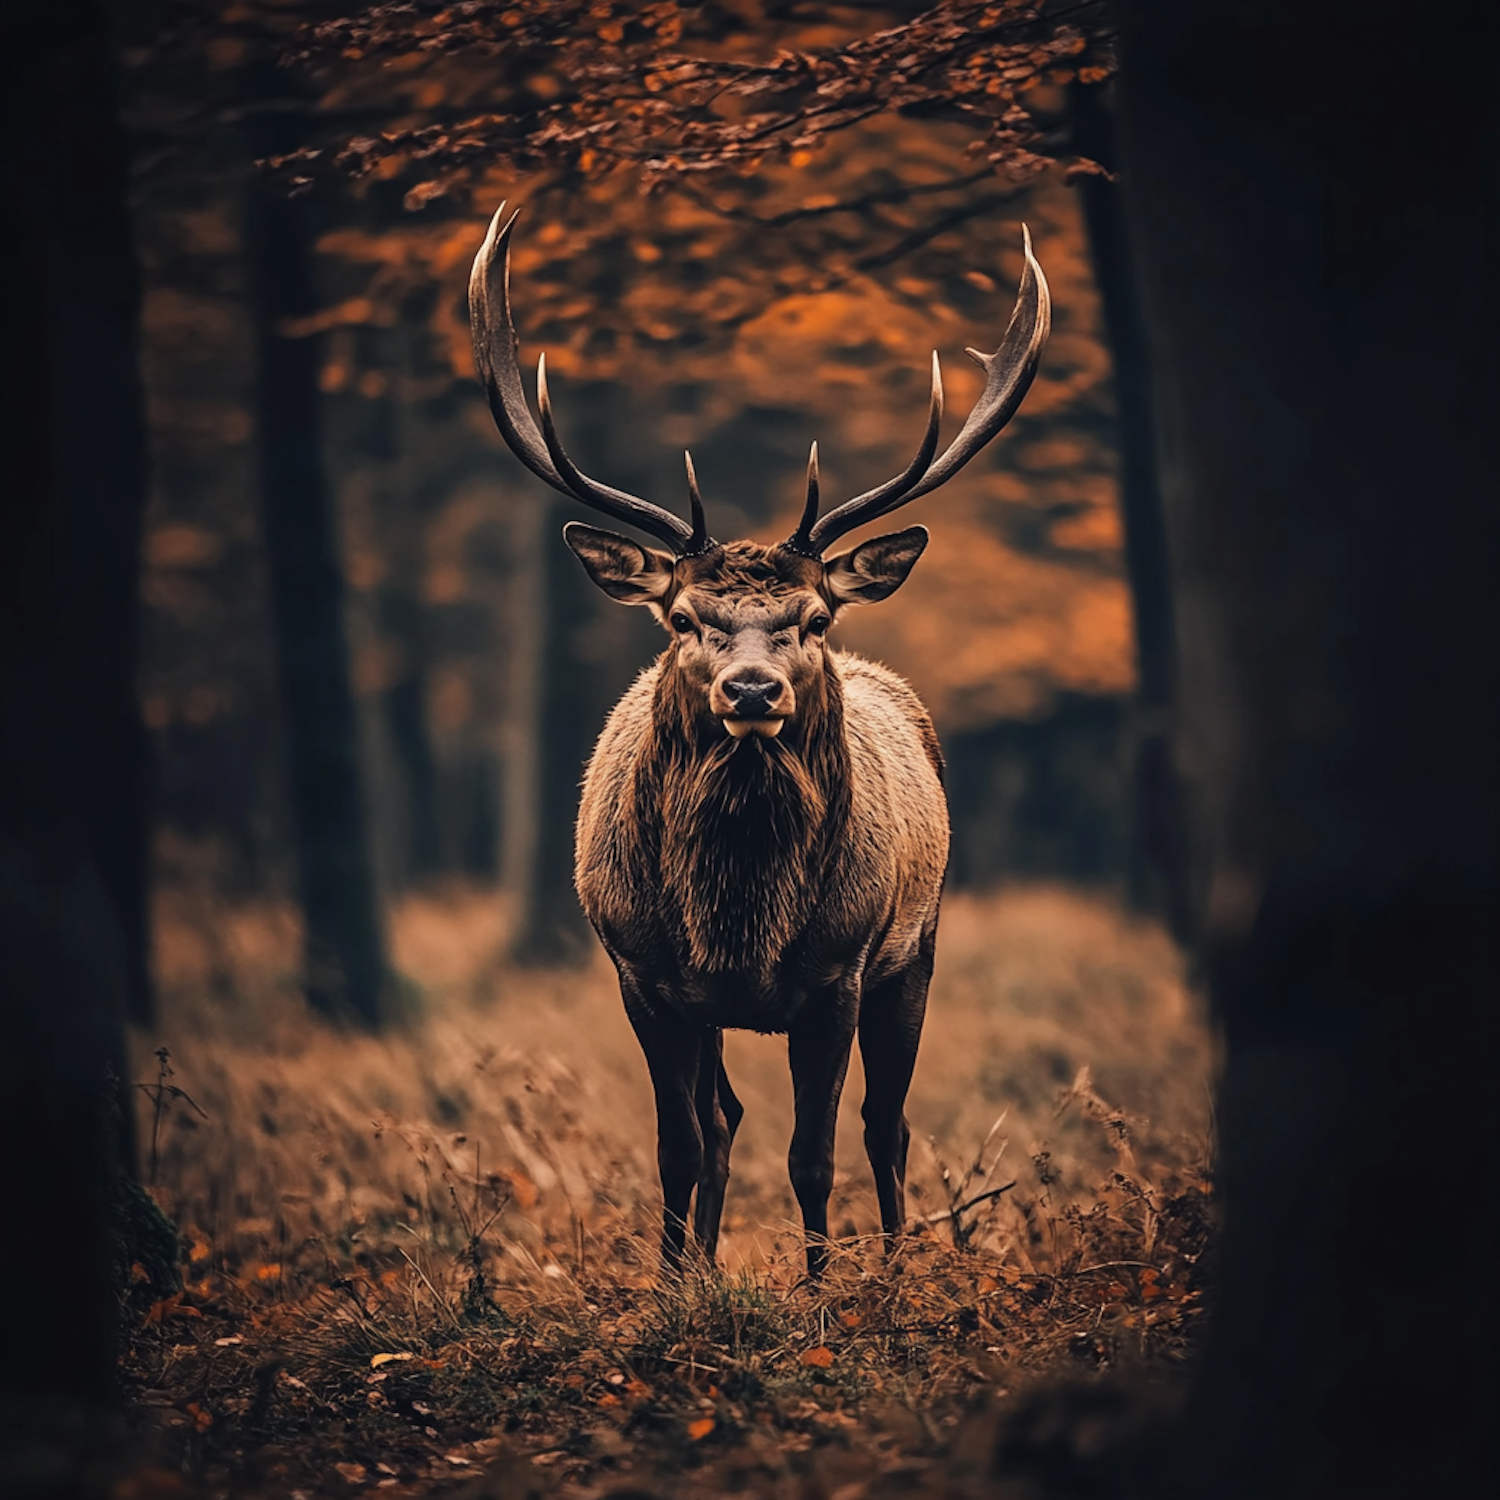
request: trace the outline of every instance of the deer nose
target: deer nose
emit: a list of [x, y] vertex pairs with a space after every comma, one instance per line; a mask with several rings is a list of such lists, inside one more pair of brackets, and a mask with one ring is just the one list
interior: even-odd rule
[[735, 714], [744, 718], [763, 718], [768, 716], [770, 705], [780, 695], [780, 684], [756, 679], [748, 680], [727, 680], [723, 685], [723, 691]]

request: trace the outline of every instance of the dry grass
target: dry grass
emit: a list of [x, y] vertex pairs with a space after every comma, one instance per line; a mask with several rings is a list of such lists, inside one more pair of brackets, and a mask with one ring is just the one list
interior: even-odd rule
[[731, 1035], [725, 1061], [748, 1113], [736, 1147], [719, 1276], [694, 1273], [671, 1285], [656, 1278], [654, 1131], [646, 1073], [604, 960], [579, 974], [519, 972], [504, 967], [505, 909], [493, 898], [458, 890], [406, 904], [395, 919], [397, 961], [416, 987], [417, 1015], [406, 1029], [378, 1038], [337, 1034], [308, 1022], [294, 994], [295, 931], [283, 912], [195, 910], [186, 898], [163, 898], [160, 1037], [138, 1037], [137, 1078], [153, 1077], [159, 1041], [206, 1118], [180, 1106], [162, 1121], [157, 1193], [190, 1244], [184, 1300], [159, 1307], [134, 1338], [128, 1374], [172, 1461], [222, 1490], [413, 1493], [499, 1463], [496, 1495], [540, 1480], [598, 1494], [645, 1473], [658, 1493], [797, 1493], [809, 1473], [852, 1498], [953, 1453], [962, 1414], [978, 1392], [1015, 1391], [1044, 1374], [1182, 1358], [1192, 1341], [1206, 1238], [1209, 1044], [1177, 953], [1163, 934], [1104, 903], [1056, 888], [949, 898], [922, 1055], [911, 1095], [913, 1230], [889, 1260], [869, 1233], [878, 1217], [858, 1134], [859, 1070], [846, 1091], [831, 1220], [844, 1242], [822, 1287], [801, 1285], [801, 1245], [785, 1165], [790, 1099], [783, 1039]]

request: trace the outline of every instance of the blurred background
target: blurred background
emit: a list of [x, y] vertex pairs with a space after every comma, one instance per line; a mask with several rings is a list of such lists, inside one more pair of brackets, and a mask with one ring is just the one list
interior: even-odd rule
[[[1006, 1375], [1189, 1354], [1202, 1304], [1214, 1180], [1233, 1205], [1199, 1452], [1221, 1493], [1283, 1493], [1323, 1471], [1421, 1487], [1436, 1460], [1410, 1433], [1485, 1431], [1464, 1353], [1489, 1285], [1464, 1216], [1390, 1213], [1390, 1182], [1417, 1182], [1436, 1205], [1468, 1202], [1473, 1152], [1432, 1153], [1428, 1121], [1461, 1140], [1493, 1139], [1455, 1068], [1476, 1053], [1492, 934], [1492, 682], [1490, 202], [1494, 96], [1468, 14], [1374, 26], [1356, 5], [1125, 4], [1126, 70], [1116, 93], [1114, 9], [1098, 1], [398, 0], [78, 0], [74, 6], [0, 5], [0, 422], [7, 489], [0, 580], [0, 1129], [26, 1146], [12, 1217], [46, 1232], [0, 1236], [20, 1348], [0, 1380], [0, 1426], [73, 1462], [73, 1412], [130, 1398], [225, 1472], [300, 1432], [303, 1452], [264, 1458], [274, 1485], [325, 1463], [334, 1406], [351, 1422], [334, 1486], [370, 1461], [356, 1418], [423, 1450], [402, 1464], [429, 1477], [458, 1462], [442, 1444], [520, 1431], [540, 1459], [563, 1454], [580, 1414], [665, 1400], [685, 1442], [703, 1435], [699, 1355], [741, 1354], [741, 1314], [687, 1331], [655, 1287], [656, 1186], [645, 1070], [570, 887], [580, 769], [607, 710], [661, 643], [648, 622], [600, 597], [559, 543], [564, 506], [505, 454], [473, 380], [464, 280], [495, 204], [519, 205], [513, 281], [525, 364], [546, 350], [566, 441], [587, 470], [680, 510], [690, 445], [717, 536], [787, 534], [815, 438], [830, 501], [902, 469], [921, 426], [930, 349], [944, 354], [952, 430], [979, 390], [963, 346], [993, 348], [1009, 314], [1025, 223], [1052, 284], [1055, 325], [1038, 380], [1009, 430], [953, 483], [905, 512], [934, 542], [901, 595], [840, 625], [840, 640], [903, 671], [932, 710], [948, 759], [955, 848], [924, 1043], [911, 1093], [910, 1278], [883, 1275], [849, 1081], [832, 1204], [845, 1280], [877, 1298], [815, 1362], [831, 1305], [801, 1290], [785, 1158], [789, 1085], [778, 1040], [732, 1035], [726, 1065], [748, 1107], [726, 1213], [725, 1260], [763, 1316], [771, 1448], [887, 1386], [944, 1422]], [[1442, 1263], [1456, 1317], [1370, 1319], [1412, 1266]], [[1204, 983], [1225, 1039], [1219, 1157]], [[428, 1385], [385, 1403], [375, 1360], [408, 1362]], [[1440, 318], [1409, 290], [1416, 265], [1468, 316]], [[947, 1310], [900, 1309], [887, 1286], [943, 1290]], [[1157, 357], [1157, 458], [1137, 284]], [[409, 1421], [452, 1406], [475, 1393], [451, 1432]], [[1130, 174], [1131, 267], [1116, 167]]]
[[[161, 1038], [213, 1124], [140, 1091], [138, 1129], [162, 1134], [153, 1189], [221, 1251], [402, 1222], [415, 1198], [412, 1138], [458, 1173], [474, 1140], [533, 1185], [502, 1226], [512, 1240], [569, 1243], [589, 1172], [596, 1210], [632, 1214], [654, 1197], [644, 1068], [572, 889], [572, 829], [582, 768], [609, 708], [664, 643], [653, 621], [594, 590], [559, 538], [578, 507], [551, 494], [503, 449], [474, 375], [466, 307], [468, 267], [499, 202], [520, 206], [511, 277], [525, 368], [545, 349], [564, 438], [586, 471], [685, 512], [682, 449], [691, 447], [715, 535], [773, 540], [794, 527], [810, 441], [820, 443], [826, 506], [903, 469], [922, 430], [931, 349], [943, 355], [950, 436], [982, 385], [963, 347], [994, 348], [1011, 313], [1026, 224], [1053, 291], [1053, 332], [1036, 382], [1009, 430], [953, 483], [902, 517], [930, 527], [932, 545], [898, 598], [840, 622], [841, 642], [907, 675], [933, 713], [946, 754], [954, 839], [947, 930], [913, 1103], [917, 1131], [968, 1153], [1005, 1112], [1028, 1156], [1032, 1195], [991, 1204], [995, 1243], [1051, 1258], [1037, 1204], [1092, 1203], [1115, 1151], [1084, 1099], [1155, 1130], [1153, 1171], [1199, 1170], [1208, 1148], [1208, 1041], [1170, 936], [1162, 840], [1147, 819], [1151, 745], [1161, 742], [1169, 646], [1137, 347], [1112, 176], [1108, 25], [1076, 32], [1025, 7], [731, 3], [695, 7], [226, 4], [140, 5], [121, 54], [122, 114], [132, 139], [129, 222], [143, 292], [140, 352], [151, 465], [141, 564], [140, 692], [151, 869], [131, 1068], [145, 1080]], [[739, 1146], [727, 1255], [757, 1259], [742, 1237], [796, 1218], [784, 1171], [786, 1068], [777, 1040], [735, 1036], [728, 1057], [752, 1115]], [[837, 1202], [849, 1231], [871, 1219], [857, 1127], [845, 1127]], [[615, 129], [675, 87], [676, 155], [645, 157], [652, 130]], [[388, 1035], [368, 1048], [307, 1031], [308, 1009]], [[738, 112], [721, 99], [816, 57], [828, 77], [784, 79]], [[927, 81], [869, 108], [891, 67]], [[718, 110], [716, 134], [695, 138], [692, 86]], [[916, 1193], [942, 1196], [940, 1161], [915, 1163]], [[863, 93], [830, 116], [819, 102], [848, 75]], [[967, 27], [1009, 50], [975, 61]], [[725, 71], [693, 86], [671, 59]]]
[[[405, 898], [455, 886], [496, 895], [507, 957], [577, 963], [591, 942], [571, 891], [571, 828], [581, 767], [608, 708], [662, 643], [652, 622], [593, 591], [558, 539], [573, 507], [527, 475], [500, 445], [471, 369], [465, 279], [488, 216], [502, 198], [523, 207], [512, 271], [525, 366], [546, 350], [565, 438], [587, 471], [682, 510], [682, 448], [692, 447], [715, 534], [768, 540], [792, 528], [809, 441], [819, 440], [829, 504], [901, 469], [921, 431], [929, 350], [943, 354], [951, 433], [980, 388], [963, 345], [994, 346], [1011, 311], [1025, 221], [1054, 290], [1054, 332], [1036, 384], [1010, 430], [953, 485], [912, 509], [934, 542], [900, 599], [841, 623], [842, 645], [883, 659], [911, 680], [934, 714], [949, 762], [956, 890], [1020, 879], [1065, 881], [1151, 903], [1130, 807], [1138, 677], [1122, 526], [1117, 398], [1086, 221], [1086, 193], [1056, 170], [999, 176], [962, 118], [885, 113], [700, 184], [688, 175], [646, 191], [639, 172], [577, 146], [546, 161], [497, 160], [440, 134], [443, 122], [568, 89], [555, 48], [495, 58], [338, 35], [312, 46], [307, 27], [348, 7], [263, 3], [139, 7], [121, 79], [133, 139], [132, 224], [144, 290], [141, 355], [152, 464], [144, 540], [139, 678], [151, 769], [148, 796], [158, 945], [185, 924], [213, 943], [220, 902], [313, 906], [327, 962], [306, 978], [315, 1003], [372, 1011], [370, 976], [388, 965], [387, 919]], [[694, 47], [728, 57], [835, 44], [911, 18], [923, 7], [742, 4], [696, 10]], [[1057, 147], [1101, 113], [1046, 77], [1027, 97]], [[385, 155], [388, 136], [427, 129], [426, 146]], [[264, 163], [301, 149], [312, 160], [274, 171]], [[318, 905], [332, 869], [347, 889]]]
[[[131, 1400], [231, 1473], [250, 1448], [323, 1423], [301, 1395], [336, 1369], [351, 1420], [411, 1426], [372, 1394], [372, 1357], [484, 1374], [444, 1443], [509, 1426], [550, 1445], [538, 1383], [571, 1412], [577, 1341], [602, 1307], [641, 1370], [657, 1357], [632, 1308], [655, 1282], [658, 1199], [649, 1083], [610, 971], [572, 892], [572, 830], [582, 769], [608, 710], [664, 643], [653, 623], [594, 590], [559, 536], [576, 515], [505, 452], [474, 376], [466, 303], [468, 269], [498, 203], [520, 207], [511, 280], [525, 366], [545, 350], [562, 432], [582, 468], [682, 512], [690, 447], [715, 536], [773, 540], [792, 531], [815, 439], [829, 506], [904, 469], [924, 424], [931, 350], [943, 355], [950, 438], [982, 388], [964, 348], [995, 349], [1011, 313], [1026, 225], [1052, 288], [1053, 329], [1038, 378], [1010, 428], [954, 482], [902, 515], [933, 533], [921, 565], [896, 599], [840, 622], [839, 641], [904, 673], [933, 713], [947, 759], [954, 848], [928, 1024], [912, 1093], [911, 1219], [919, 1247], [1010, 1296], [970, 1252], [1035, 1287], [1151, 1256], [1163, 1290], [1103, 1283], [1120, 1326], [1071, 1295], [1000, 1333], [970, 1317], [962, 1337], [1018, 1371], [1186, 1348], [1199, 1314], [1212, 1142], [1209, 1029], [1176, 941], [1172, 829], [1159, 804], [1172, 638], [1138, 333], [1112, 167], [1112, 33], [1105, 8], [726, 1], [697, 5], [475, 0], [356, 7], [313, 0], [115, 0], [61, 15], [7, 10], [1, 98], [20, 150], [7, 162], [7, 447], [30, 499], [0, 560], [8, 714], [0, 795], [0, 944], [22, 999], [5, 1108], [36, 1149], [37, 1210], [78, 1261], [73, 1272], [16, 1257], [50, 1348], [94, 1350], [87, 1368], [59, 1354], [52, 1384], [108, 1403], [122, 1367]], [[725, 1063], [746, 1106], [720, 1250], [752, 1301], [796, 1297], [803, 1246], [784, 1162], [791, 1104], [784, 1039], [733, 1034]], [[881, 1286], [856, 1063], [846, 1092], [831, 1210], [852, 1279]], [[912, 1400], [963, 1402], [995, 1375], [960, 1358], [949, 1311], [924, 1321]], [[672, 1334], [651, 1377], [694, 1410], [697, 1347]], [[558, 1345], [544, 1381], [503, 1328], [527, 1316]], [[458, 1403], [442, 1374], [416, 1411]], [[827, 1307], [796, 1303], [822, 1340]], [[788, 1402], [816, 1377], [794, 1360]]]

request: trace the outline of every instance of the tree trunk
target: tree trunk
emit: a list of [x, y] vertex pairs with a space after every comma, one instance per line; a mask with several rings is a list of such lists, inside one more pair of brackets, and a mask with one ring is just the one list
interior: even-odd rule
[[127, 199], [128, 147], [119, 120], [113, 41], [106, 8], [91, 4], [67, 37], [43, 43], [60, 98], [40, 100], [30, 77], [19, 83], [40, 114], [33, 121], [16, 108], [15, 132], [8, 144], [21, 170], [27, 152], [53, 152], [50, 171], [28, 190], [43, 196], [34, 223], [45, 247], [44, 305], [57, 358], [54, 370], [59, 480], [66, 497], [69, 607], [57, 613], [43, 646], [63, 665], [50, 677], [37, 662], [36, 688], [53, 697], [48, 712], [72, 720], [74, 732], [59, 739], [57, 776], [68, 781], [91, 861], [115, 914], [125, 957], [128, 1017], [139, 1024], [149, 1024], [153, 1009], [149, 957], [149, 768], [136, 688], [140, 538], [147, 488], [147, 447], [138, 359], [139, 281]]
[[1496, 496], [1497, 326], [1495, 294], [1497, 119], [1480, 6], [1398, 15], [1358, 5], [1139, 0], [1125, 7], [1121, 96], [1125, 179], [1146, 315], [1178, 621], [1179, 763], [1192, 811], [1199, 933], [1227, 1050], [1219, 1119], [1226, 1219], [1219, 1306], [1193, 1409], [1194, 1493], [1227, 1497], [1488, 1493], [1492, 1411], [1475, 1356], [1493, 1334], [1492, 1216], [1496, 1134], [1486, 1060], [1496, 974]]
[[[584, 769], [609, 713], [636, 675], [660, 650], [659, 628], [644, 609], [626, 609], [598, 592], [561, 538], [562, 523], [585, 508], [543, 499], [516, 555], [533, 554], [528, 579], [515, 585], [516, 650], [532, 650], [531, 665], [523, 664], [511, 679], [512, 720], [506, 746], [501, 865], [505, 883], [518, 899], [512, 951], [524, 963], [582, 963], [595, 943], [573, 886], [574, 836]], [[638, 493], [654, 493], [659, 485], [638, 449], [639, 417], [626, 392], [615, 386], [596, 384], [565, 391], [561, 403], [568, 414], [568, 440], [589, 472], [606, 473]], [[529, 748], [519, 740], [534, 725], [535, 740]], [[540, 486], [522, 479], [534, 495]]]
[[[1163, 912], [1180, 938], [1188, 935], [1187, 876], [1179, 790], [1171, 761], [1171, 715], [1174, 693], [1175, 632], [1169, 563], [1152, 420], [1146, 342], [1119, 181], [1089, 175], [1079, 181], [1079, 194], [1112, 358], [1126, 571], [1131, 593], [1138, 677], [1129, 750], [1131, 831], [1127, 851], [1127, 888], [1133, 906]], [[1074, 85], [1071, 94], [1074, 147], [1113, 173], [1119, 171], [1115, 114], [1100, 85]]]
[[11, 1147], [0, 1249], [7, 1343], [18, 1355], [0, 1362], [0, 1492], [31, 1494], [41, 1473], [60, 1495], [99, 1431], [90, 1421], [115, 1401], [116, 1296], [112, 1283], [110, 1206], [130, 1161], [121, 1119], [124, 1008], [145, 1012], [145, 889], [141, 752], [134, 697], [135, 597], [145, 466], [134, 355], [135, 288], [127, 212], [124, 139], [115, 115], [113, 44], [106, 8], [83, 0], [73, 7], [0, 6], [0, 493], [0, 994], [0, 1135]]
[[541, 693], [545, 631], [544, 551], [553, 541], [549, 504], [542, 495], [522, 492], [510, 499], [510, 540], [504, 630], [506, 645], [505, 709], [500, 750], [500, 883], [515, 911], [516, 947], [529, 919], [528, 908], [540, 834], [537, 803], [541, 755]]
[[[520, 963], [580, 963], [588, 950], [590, 932], [573, 884], [574, 833], [583, 771], [611, 702], [591, 637], [598, 628], [599, 596], [561, 539], [555, 505], [545, 506], [537, 557], [542, 583], [537, 677], [533, 685], [536, 745], [519, 756], [512, 776], [513, 798], [505, 810], [505, 826], [510, 830], [516, 801], [521, 803], [518, 823], [507, 835], [509, 872], [519, 900], [512, 950]], [[529, 771], [534, 780], [530, 800], [518, 779]]]
[[[257, 334], [256, 410], [261, 506], [272, 598], [276, 660], [283, 706], [305, 939], [306, 991], [311, 1004], [323, 1013], [375, 1025], [386, 1017], [390, 985], [365, 815], [358, 715], [354, 701], [344, 615], [345, 595], [334, 505], [324, 466], [319, 383], [321, 339], [298, 335], [294, 322], [316, 311], [312, 208], [252, 174], [247, 191], [247, 237]], [[301, 137], [297, 118], [283, 114], [254, 120], [249, 134], [257, 157], [289, 149]]]

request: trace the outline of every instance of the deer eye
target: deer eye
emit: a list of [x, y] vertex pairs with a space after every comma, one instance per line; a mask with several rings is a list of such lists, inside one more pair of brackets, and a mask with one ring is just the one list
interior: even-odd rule
[[693, 620], [683, 612], [679, 611], [672, 614], [670, 621], [673, 628], [680, 633], [690, 633], [695, 629]]
[[831, 624], [831, 620], [827, 615], [819, 614], [812, 619], [807, 627], [810, 634], [819, 637], [825, 635]]

